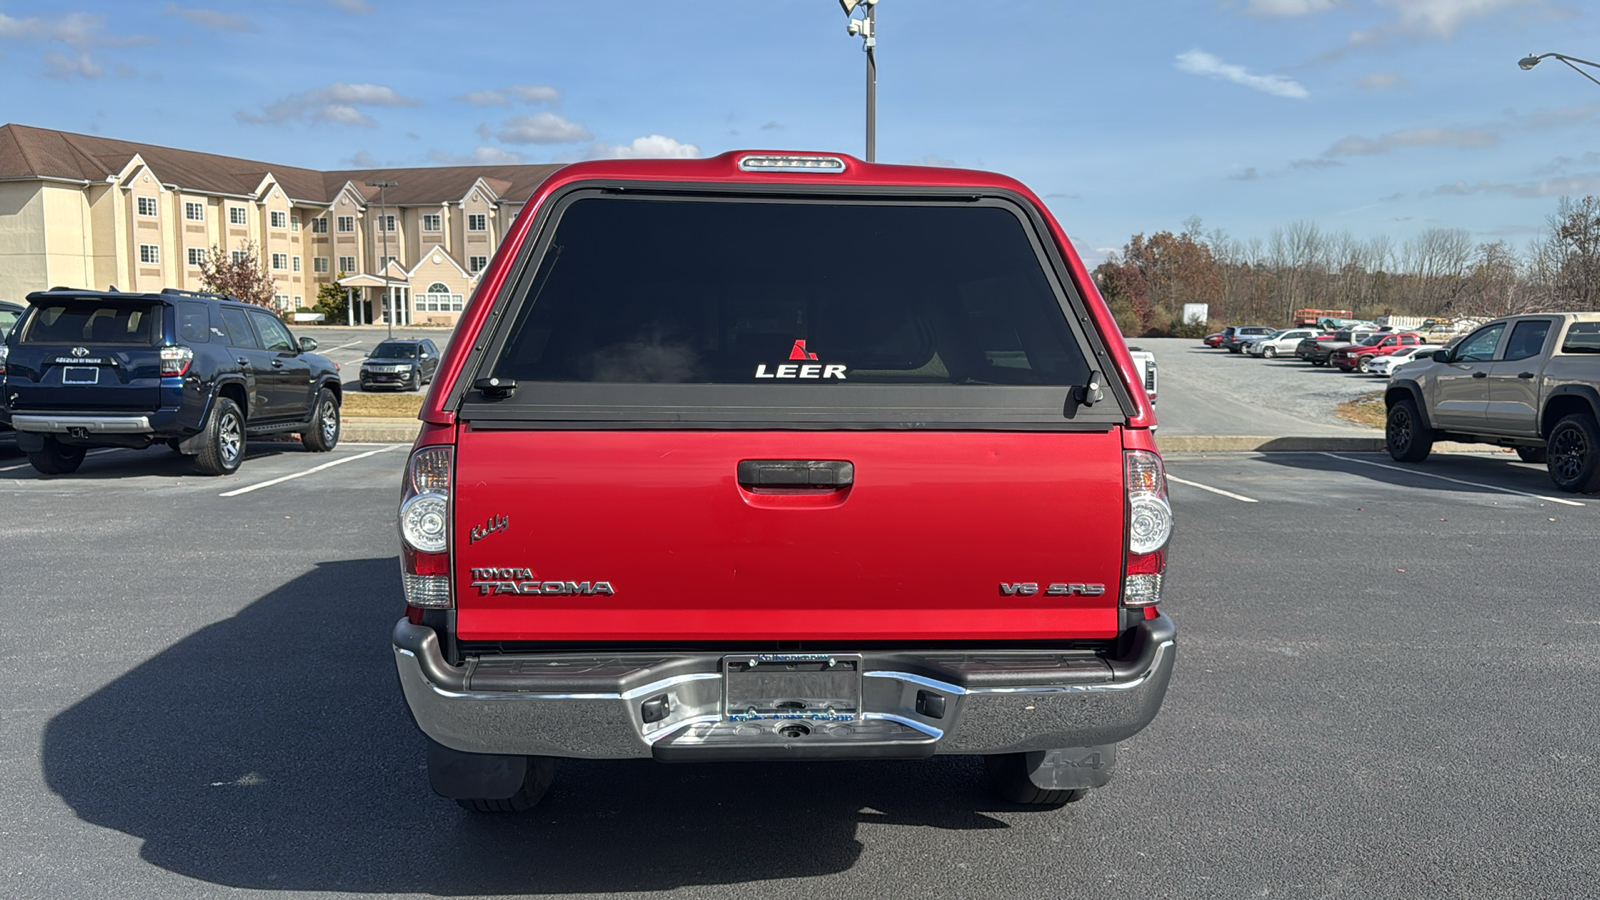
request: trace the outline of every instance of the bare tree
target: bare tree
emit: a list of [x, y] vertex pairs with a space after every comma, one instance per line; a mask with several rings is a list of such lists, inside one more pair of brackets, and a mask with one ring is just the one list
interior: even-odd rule
[[226, 253], [220, 247], [214, 246], [201, 261], [201, 285], [204, 290], [229, 295], [243, 301], [266, 307], [272, 307], [275, 287], [260, 257], [258, 246], [253, 242], [246, 242], [243, 248]]

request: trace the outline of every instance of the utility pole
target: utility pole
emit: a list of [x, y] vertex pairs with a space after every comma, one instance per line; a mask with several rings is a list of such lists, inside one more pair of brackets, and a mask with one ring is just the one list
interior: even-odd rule
[[380, 200], [381, 218], [379, 223], [382, 234], [383, 260], [382, 266], [385, 291], [386, 324], [388, 328], [388, 337], [392, 338], [397, 304], [393, 295], [393, 290], [388, 273], [389, 269], [389, 225], [386, 202], [386, 187], [398, 187], [398, 181], [365, 181], [366, 186], [376, 187], [380, 188]]
[[[875, 134], [876, 76], [875, 47], [876, 43], [875, 12], [878, 0], [838, 0], [849, 18], [848, 34], [863, 38], [863, 48], [866, 54], [866, 161], [875, 162]], [[859, 7], [865, 10], [864, 18], [854, 18], [853, 13]]]

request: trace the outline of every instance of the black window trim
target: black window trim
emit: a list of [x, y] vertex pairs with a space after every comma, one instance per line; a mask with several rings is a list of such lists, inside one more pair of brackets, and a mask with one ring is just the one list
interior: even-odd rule
[[[1036, 207], [1014, 191], [988, 188], [854, 185], [757, 185], [684, 182], [583, 181], [561, 187], [542, 202], [481, 327], [442, 406], [477, 427], [546, 428], [814, 429], [818, 428], [1052, 430], [1104, 430], [1123, 423], [1137, 410], [1060, 254], [1053, 251], [1051, 233]], [[1100, 372], [1104, 400], [1087, 409], [1072, 399], [1072, 386], [1012, 386], [979, 388], [1015, 397], [1046, 392], [1062, 412], [1047, 422], [1033, 405], [1031, 415], [1005, 412], [991, 403], [980, 409], [917, 408], [906, 404], [915, 388], [901, 385], [828, 385], [828, 391], [866, 392], [890, 390], [899, 400], [892, 404], [862, 404], [855, 410], [829, 405], [827, 416], [810, 417], [801, 406], [773, 411], [769, 393], [765, 405], [740, 404], [741, 392], [770, 389], [763, 385], [696, 385], [718, 411], [742, 410], [725, 419], [684, 418], [681, 402], [665, 409], [637, 405], [643, 385], [563, 385], [574, 396], [590, 391], [617, 395], [612, 403], [530, 403], [516, 399], [485, 400], [470, 389], [503, 347], [518, 311], [516, 298], [525, 296], [553, 238], [561, 213], [579, 199], [607, 195], [719, 200], [723, 202], [848, 202], [953, 206], [994, 205], [1017, 215], [1090, 370]], [[876, 409], [898, 410], [895, 420], [857, 414]], [[947, 397], [953, 386], [937, 386]]]

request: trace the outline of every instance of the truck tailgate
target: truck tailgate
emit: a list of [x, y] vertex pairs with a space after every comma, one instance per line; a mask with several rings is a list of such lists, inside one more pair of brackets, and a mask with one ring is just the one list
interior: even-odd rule
[[[1124, 538], [1121, 439], [1117, 429], [1086, 432], [788, 432], [476, 430], [466, 427], [457, 446], [456, 485], [494, 485], [494, 490], [462, 490], [454, 510], [454, 568], [460, 638], [477, 641], [846, 640], [940, 641], [1105, 638], [1115, 635]], [[851, 462], [854, 482], [840, 490], [741, 487], [737, 469], [747, 459]]]

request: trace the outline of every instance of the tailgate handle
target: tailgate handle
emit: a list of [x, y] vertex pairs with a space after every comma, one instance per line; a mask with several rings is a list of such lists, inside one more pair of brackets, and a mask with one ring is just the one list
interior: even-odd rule
[[829, 460], [741, 460], [737, 467], [738, 483], [745, 488], [810, 488], [838, 490], [853, 485], [854, 468], [852, 462]]

